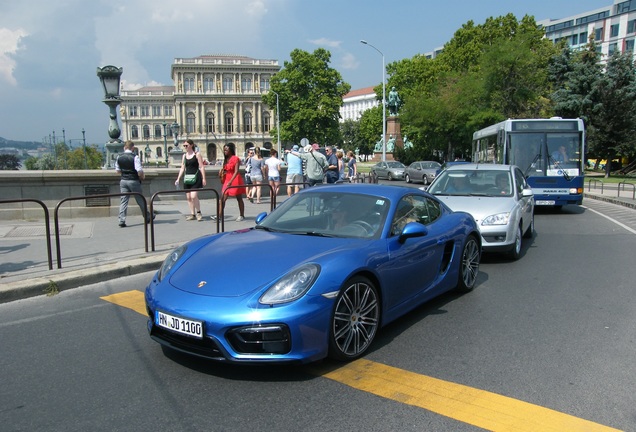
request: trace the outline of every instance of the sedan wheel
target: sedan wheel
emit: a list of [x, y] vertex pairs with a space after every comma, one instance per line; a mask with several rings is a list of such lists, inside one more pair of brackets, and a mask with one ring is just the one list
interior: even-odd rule
[[520, 258], [522, 238], [521, 226], [520, 225], [516, 228], [515, 232], [515, 236], [514, 243], [512, 248], [508, 253], [509, 258], [513, 260], [517, 260]]
[[406, 173], [405, 178], [406, 183], [411, 183], [411, 180], [409, 174], [407, 174]]
[[362, 277], [354, 277], [346, 282], [337, 299], [335, 306], [331, 325], [329, 347], [329, 355], [332, 359], [349, 361], [359, 357], [365, 353], [374, 339], [379, 326], [380, 306], [377, 290], [373, 284], [367, 279]]
[[393, 175], [389, 172], [387, 176], [388, 176], [388, 180], [391, 181], [393, 181], [394, 180]]
[[479, 245], [475, 237], [471, 235], [466, 241], [462, 253], [461, 257], [459, 281], [458, 280], [457, 290], [461, 292], [468, 292], [472, 290], [475, 285], [480, 263], [480, 250]]

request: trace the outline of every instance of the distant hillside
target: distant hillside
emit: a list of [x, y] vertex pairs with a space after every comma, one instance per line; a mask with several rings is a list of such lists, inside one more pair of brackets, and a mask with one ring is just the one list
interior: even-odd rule
[[5, 148], [10, 147], [8, 148], [28, 149], [36, 149], [43, 146], [41, 142], [25, 141], [20, 141], [8, 140], [4, 138], [0, 137], [0, 148]]

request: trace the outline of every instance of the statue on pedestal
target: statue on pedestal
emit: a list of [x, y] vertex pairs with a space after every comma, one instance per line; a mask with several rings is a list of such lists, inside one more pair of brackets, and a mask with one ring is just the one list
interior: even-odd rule
[[396, 139], [392, 136], [394, 135], [390, 135], [390, 137], [387, 143], [386, 151], [390, 153], [394, 152], [395, 144]]
[[392, 116], [397, 116], [400, 106], [401, 108], [402, 102], [394, 85], [389, 93], [387, 105], [389, 110], [389, 114]]

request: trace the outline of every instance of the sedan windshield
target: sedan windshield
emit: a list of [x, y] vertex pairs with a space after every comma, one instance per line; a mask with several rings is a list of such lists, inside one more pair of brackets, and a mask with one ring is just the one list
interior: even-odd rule
[[347, 193], [342, 193], [335, 191], [320, 192], [322, 191], [298, 194], [291, 197], [261, 222], [256, 228], [299, 235], [334, 237], [369, 238], [377, 238], [381, 234], [390, 204], [386, 198], [370, 195]]

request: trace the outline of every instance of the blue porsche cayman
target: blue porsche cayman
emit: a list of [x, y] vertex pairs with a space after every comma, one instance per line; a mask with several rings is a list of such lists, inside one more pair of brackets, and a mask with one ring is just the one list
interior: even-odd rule
[[[150, 337], [167, 347], [202, 357], [239, 363], [309, 362], [328, 357], [346, 361], [358, 358], [368, 350], [380, 328], [435, 296], [455, 288], [465, 292], [473, 289], [479, 268], [481, 247], [479, 231], [473, 218], [465, 212], [454, 212], [434, 197], [419, 189], [365, 184], [308, 187], [286, 200], [270, 214], [259, 215], [253, 228], [201, 237], [182, 245], [169, 254], [145, 291]], [[259, 265], [249, 268], [242, 259], [246, 256], [258, 257]]]

